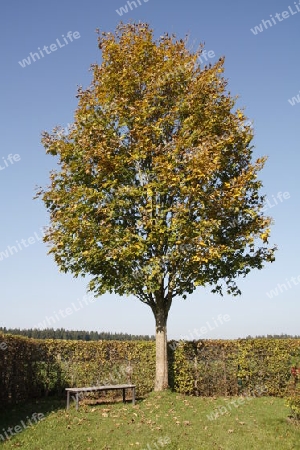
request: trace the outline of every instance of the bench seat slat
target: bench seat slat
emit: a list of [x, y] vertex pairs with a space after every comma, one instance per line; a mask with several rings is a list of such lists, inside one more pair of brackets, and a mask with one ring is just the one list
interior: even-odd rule
[[76, 395], [76, 409], [78, 409], [79, 404], [79, 400], [78, 393], [83, 392], [105, 391], [110, 390], [122, 389], [123, 391], [123, 400], [125, 403], [125, 389], [130, 388], [128, 389], [132, 389], [132, 403], [135, 404], [135, 391], [136, 385], [130, 384], [120, 384], [118, 385], [106, 385], [96, 386], [77, 388], [76, 387], [70, 388], [64, 388], [67, 392], [67, 409], [69, 409], [70, 392], [71, 393], [75, 393]]

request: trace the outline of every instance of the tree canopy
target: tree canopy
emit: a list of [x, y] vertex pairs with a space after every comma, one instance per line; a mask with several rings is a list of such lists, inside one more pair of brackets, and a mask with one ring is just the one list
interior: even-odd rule
[[67, 134], [62, 134], [59, 127], [51, 133], [43, 132], [42, 142], [48, 154], [58, 156], [59, 170], [51, 172], [51, 185], [39, 192], [50, 214], [50, 225], [44, 239], [61, 270], [78, 276], [92, 275], [88, 288], [98, 295], [108, 292], [135, 296], [151, 308], [155, 317], [157, 348], [157, 390], [166, 385], [166, 322], [174, 297], [185, 297], [199, 286], [210, 285], [213, 293], [240, 294], [235, 278], [246, 275], [254, 268], [261, 269], [265, 262], [274, 260], [275, 247], [268, 244], [271, 218], [263, 215], [264, 196], [259, 193], [262, 184], [257, 173], [264, 167], [266, 156], [253, 160], [253, 131], [241, 109], [235, 107], [236, 101], [227, 90], [227, 82], [223, 75], [225, 58], [221, 58], [213, 65], [202, 67], [199, 61], [203, 45], [193, 54], [186, 47], [186, 41], [166, 33], [156, 41], [148, 24], [120, 24], [114, 33], [99, 33], [99, 47], [102, 52], [102, 63], [92, 65], [93, 79], [88, 89], [78, 88], [78, 102], [73, 125]]

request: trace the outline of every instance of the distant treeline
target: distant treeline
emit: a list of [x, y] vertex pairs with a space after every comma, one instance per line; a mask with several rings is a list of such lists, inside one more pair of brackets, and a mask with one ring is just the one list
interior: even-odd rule
[[[8, 328], [4, 327], [0, 327], [0, 333], [25, 336], [37, 339], [53, 339], [76, 340], [88, 341], [109, 340], [129, 341], [134, 340], [148, 341], [155, 340], [155, 335], [133, 335], [126, 333], [99, 332], [95, 331], [73, 330], [66, 330], [63, 328], [57, 329], [49, 328], [41, 330], [36, 328], [32, 329]], [[248, 335], [245, 339], [300, 339], [300, 335], [291, 335], [287, 334], [273, 335], [268, 334], [266, 335], [258, 335], [254, 336]]]
[[300, 339], [300, 335], [296, 335], [282, 334], [278, 335], [276, 334], [272, 335], [268, 334], [266, 335], [261, 335], [251, 336], [249, 335], [245, 338], [248, 339]]
[[54, 330], [53, 328], [43, 329], [45, 330], [35, 329], [26, 329], [12, 328], [0, 327], [0, 332], [7, 334], [26, 336], [30, 338], [41, 339], [53, 339], [76, 340], [88, 341], [109, 340], [129, 341], [134, 340], [139, 340], [148, 341], [156, 339], [154, 336], [144, 335], [133, 335], [125, 333], [100, 332], [94, 331], [72, 330], [66, 330], [62, 328]]

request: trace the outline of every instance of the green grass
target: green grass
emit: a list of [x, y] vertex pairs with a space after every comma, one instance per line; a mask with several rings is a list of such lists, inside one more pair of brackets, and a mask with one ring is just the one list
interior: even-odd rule
[[[0, 434], [10, 426], [14, 427], [26, 422], [26, 417], [31, 417], [34, 412], [44, 414], [45, 418], [36, 424], [21, 431], [11, 438], [0, 444], [5, 449], [17, 448], [32, 450], [102, 450], [127, 449], [154, 450], [161, 449], [174, 450], [277, 450], [300, 449], [300, 426], [288, 420], [289, 411], [285, 406], [283, 399], [266, 397], [254, 398], [235, 408], [231, 402], [235, 399], [188, 397], [167, 391], [161, 394], [152, 393], [144, 399], [138, 400], [135, 406], [130, 403], [123, 404], [122, 402], [88, 404], [83, 402], [77, 412], [73, 402], [69, 411], [65, 411], [65, 401], [47, 399], [5, 410], [5, 414], [1, 413], [0, 426]], [[207, 416], [220, 406], [224, 406], [222, 415], [214, 420], [209, 420]]]

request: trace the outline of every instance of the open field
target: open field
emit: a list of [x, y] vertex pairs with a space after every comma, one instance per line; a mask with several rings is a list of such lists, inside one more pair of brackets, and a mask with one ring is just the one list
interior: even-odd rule
[[[25, 450], [120, 450], [130, 449], [153, 450], [161, 449], [170, 450], [289, 450], [300, 449], [300, 426], [288, 420], [289, 410], [285, 406], [283, 399], [268, 397], [246, 399], [241, 405], [232, 402], [238, 398], [206, 398], [188, 397], [167, 391], [163, 393], [152, 393], [143, 399], [139, 399], [134, 407], [130, 402], [124, 404], [120, 402], [112, 403], [103, 399], [97, 402], [82, 402], [80, 408], [76, 412], [73, 401], [69, 411], [64, 410], [66, 402], [50, 398], [22, 405], [1, 412], [0, 425], [0, 434], [15, 435], [4, 442], [0, 439], [0, 444], [3, 449], [21, 448]], [[33, 424], [32, 413], [42, 414], [46, 417], [27, 428], [23, 427], [29, 418]], [[216, 408], [221, 412], [217, 419], [208, 419]]]

